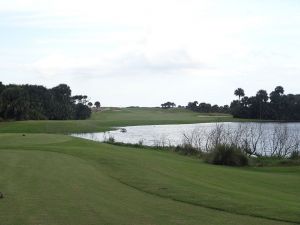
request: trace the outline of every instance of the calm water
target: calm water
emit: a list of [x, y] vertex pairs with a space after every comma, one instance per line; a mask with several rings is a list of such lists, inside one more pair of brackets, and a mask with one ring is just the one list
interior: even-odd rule
[[[108, 140], [109, 137], [113, 137], [116, 142], [131, 143], [133, 144], [141, 142], [144, 145], [152, 146], [161, 145], [171, 145], [175, 146], [183, 143], [183, 134], [191, 135], [195, 131], [204, 133], [208, 134], [217, 127], [216, 123], [200, 123], [198, 124], [192, 124], [170, 125], [158, 125], [136, 126], [121, 127], [116, 130], [107, 132], [93, 133], [72, 134], [72, 136], [78, 137], [101, 142]], [[276, 127], [282, 127], [286, 128], [287, 132], [294, 135], [295, 133], [300, 134], [300, 123], [238, 123], [218, 123], [218, 125], [223, 127], [225, 131], [239, 132], [240, 127], [255, 127], [257, 131], [259, 126], [264, 132], [266, 137], [271, 135]]]

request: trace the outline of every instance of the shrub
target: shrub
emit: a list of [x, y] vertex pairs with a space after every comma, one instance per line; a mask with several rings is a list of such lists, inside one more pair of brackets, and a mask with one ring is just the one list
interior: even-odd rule
[[111, 143], [115, 143], [115, 138], [113, 136], [109, 136], [108, 141], [106, 142]]
[[222, 145], [217, 145], [207, 156], [206, 160], [208, 163], [220, 165], [235, 166], [244, 166], [248, 165], [248, 158], [240, 148], [233, 145], [221, 144]]
[[176, 146], [175, 151], [180, 153], [184, 155], [195, 155], [199, 154], [199, 151], [191, 145], [189, 144], [182, 144], [184, 145], [180, 145]]
[[143, 146], [144, 141], [142, 140], [144, 139], [142, 139], [138, 141], [138, 145], [141, 146]]

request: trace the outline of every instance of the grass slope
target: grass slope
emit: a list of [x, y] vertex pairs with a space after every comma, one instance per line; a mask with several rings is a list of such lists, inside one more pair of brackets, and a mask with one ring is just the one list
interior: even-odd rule
[[161, 124], [179, 124], [190, 123], [213, 122], [247, 121], [245, 120], [231, 118], [232, 116], [224, 114], [205, 114], [197, 113], [184, 109], [171, 109], [149, 108], [123, 108], [121, 109], [105, 109], [104, 111], [93, 113], [91, 119], [87, 120], [50, 121], [49, 120], [41, 121], [28, 121], [6, 122], [0, 122], [0, 133], [54, 133], [64, 133], [89, 132], [100, 132], [109, 130], [117, 126]]
[[138, 149], [108, 145], [61, 135], [43, 134], [0, 134], [0, 191], [5, 192], [5, 198], [0, 200], [0, 224], [11, 225], [44, 225], [48, 224], [77, 225], [107, 224], [126, 225], [159, 224], [163, 225], [174, 224], [250, 224], [300, 224], [300, 167], [276, 168], [258, 168], [244, 169], [223, 167], [204, 164], [195, 159], [168, 152]]

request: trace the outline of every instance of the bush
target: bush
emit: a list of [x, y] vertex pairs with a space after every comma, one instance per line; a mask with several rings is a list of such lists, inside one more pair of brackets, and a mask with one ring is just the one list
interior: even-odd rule
[[115, 143], [115, 138], [113, 136], [109, 136], [108, 141], [106, 142], [111, 143]]
[[217, 145], [207, 156], [206, 160], [208, 163], [220, 165], [235, 166], [247, 166], [249, 162], [248, 163], [248, 158], [240, 148], [233, 145], [229, 145], [224, 144], [220, 145]]
[[184, 155], [196, 155], [200, 153], [198, 150], [191, 145], [189, 144], [182, 144], [184, 145], [180, 145], [176, 146], [175, 151], [180, 153]]
[[143, 146], [144, 141], [142, 140], [143, 139], [139, 140], [137, 144], [140, 146]]

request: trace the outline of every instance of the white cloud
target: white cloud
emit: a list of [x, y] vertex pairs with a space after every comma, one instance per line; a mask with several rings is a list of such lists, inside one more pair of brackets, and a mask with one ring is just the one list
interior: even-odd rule
[[[213, 6], [209, 1], [152, 1], [151, 3], [143, 1], [113, 1], [108, 3], [101, 1], [87, 1], [83, 8], [81, 2], [65, 1], [52, 1], [45, 4], [35, 4], [35, 1], [30, 1], [26, 10], [38, 12], [27, 20], [18, 21], [27, 25], [36, 26], [50, 25], [57, 26], [78, 27], [92, 25], [96, 31], [86, 34], [82, 32], [76, 36], [48, 37], [35, 40], [41, 48], [48, 46], [57, 46], [58, 54], [51, 52], [32, 64], [39, 73], [50, 75], [72, 73], [86, 70], [85, 74], [89, 73], [96, 74], [109, 74], [121, 72], [125, 74], [149, 72], [153, 71], [157, 72], [161, 69], [164, 73], [190, 67], [202, 69], [201, 65], [217, 68], [223, 66], [222, 58], [226, 58], [226, 62], [247, 56], [250, 51], [246, 45], [234, 35], [262, 24], [262, 17], [248, 17], [237, 20], [233, 17], [224, 18], [212, 10], [211, 15], [206, 12]], [[102, 47], [84, 52], [77, 52], [80, 57], [74, 56], [73, 50], [71, 57], [68, 50], [60, 49], [60, 46], [66, 45], [74, 47], [75, 51], [87, 45], [102, 45]], [[114, 46], [108, 51], [106, 46]], [[107, 26], [111, 28], [106, 30]]]
[[54, 77], [67, 75], [91, 77], [116, 76], [132, 76], [155, 75], [168, 74], [182, 72], [182, 70], [193, 69], [200, 69], [206, 66], [192, 61], [184, 50], [172, 51], [168, 51], [159, 55], [152, 56], [148, 56], [142, 52], [122, 52], [118, 51], [114, 53], [106, 54], [99, 54], [91, 56], [69, 56], [62, 53], [56, 53], [38, 60], [31, 64], [26, 65], [26, 68], [43, 76], [48, 77], [54, 76]]
[[[156, 95], [165, 91], [171, 75], [177, 89], [166, 89], [171, 93], [182, 99], [176, 91], [185, 80], [194, 84], [184, 90], [189, 98], [196, 98], [192, 92], [202, 95], [211, 91], [209, 87], [215, 83], [215, 87], [227, 88], [228, 94], [236, 86], [246, 86], [250, 84], [257, 89], [264, 85], [253, 80], [272, 80], [271, 85], [282, 81], [279, 71], [288, 73], [288, 77], [295, 77], [300, 70], [298, 63], [300, 59], [299, 50], [300, 33], [297, 28], [300, 23], [300, 17], [286, 7], [280, 7], [270, 1], [241, 1], [219, 0], [214, 1], [204, 0], [125, 0], [88, 0], [84, 1], [68, 0], [11, 0], [9, 1], [0, 1], [0, 25], [15, 31], [12, 35], [12, 40], [5, 41], [15, 43], [17, 47], [0, 44], [1, 49], [7, 49], [2, 55], [0, 68], [18, 73], [23, 70], [32, 77], [36, 74], [49, 82], [69, 82], [81, 91], [82, 79], [91, 79], [87, 83], [92, 86], [91, 82], [104, 81], [108, 86], [117, 81], [131, 87], [125, 90], [133, 92], [134, 86], [127, 80], [142, 78], [146, 84], [139, 83], [137, 91], [142, 92], [155, 85], [160, 88]], [[15, 34], [24, 29], [24, 42], [22, 34]], [[216, 96], [211, 93], [207, 98], [214, 95], [225, 101], [223, 96]], [[295, 86], [292, 81], [289, 85], [292, 90]], [[289, 3], [280, 3], [279, 6], [285, 6]], [[145, 91], [146, 97], [150, 91]], [[196, 88], [201, 87], [201, 92]], [[127, 97], [135, 95], [131, 93]]]

